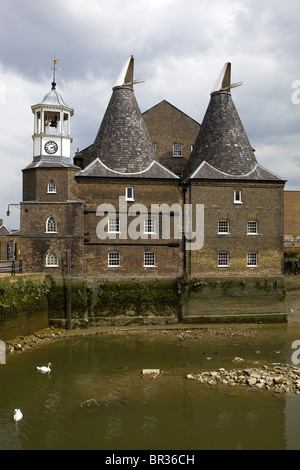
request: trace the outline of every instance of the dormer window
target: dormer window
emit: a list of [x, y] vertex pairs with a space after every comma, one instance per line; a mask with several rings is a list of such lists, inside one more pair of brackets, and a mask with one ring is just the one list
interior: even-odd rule
[[126, 201], [134, 201], [134, 191], [133, 187], [126, 187], [126, 192], [125, 197]]
[[51, 180], [48, 184], [47, 191], [47, 193], [56, 193], [56, 187], [55, 183]]

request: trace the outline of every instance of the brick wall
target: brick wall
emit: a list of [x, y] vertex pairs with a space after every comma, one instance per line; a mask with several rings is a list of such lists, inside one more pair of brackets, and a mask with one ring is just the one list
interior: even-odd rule
[[[174, 237], [174, 216], [170, 217], [170, 238], [162, 240], [162, 214], [158, 220], [160, 229], [157, 237], [153, 238], [149, 235], [144, 234], [144, 228], [143, 223], [145, 218], [151, 218], [151, 204], [160, 204], [165, 203], [170, 207], [174, 204], [182, 204], [182, 194], [179, 182], [160, 181], [160, 182], [133, 180], [122, 181], [117, 180], [78, 180], [76, 192], [85, 203], [84, 208], [84, 226], [85, 250], [84, 261], [86, 274], [111, 276], [120, 275], [124, 276], [155, 277], [159, 276], [176, 277], [182, 274], [182, 240]], [[126, 212], [136, 204], [141, 204], [145, 207], [135, 207], [146, 212], [140, 213], [135, 212], [127, 217], [127, 231], [123, 232], [123, 239], [117, 234], [115, 239], [98, 238], [96, 231], [97, 225], [101, 220], [107, 219], [107, 214], [102, 217], [96, 215], [97, 206], [105, 203], [112, 204], [116, 211], [116, 217], [120, 218], [120, 210]], [[133, 187], [134, 193], [134, 201], [125, 203], [123, 209], [119, 205], [119, 197], [124, 196], [127, 186]], [[108, 267], [108, 253], [111, 251], [120, 253], [120, 267]], [[144, 267], [144, 255], [146, 251], [155, 252], [155, 267]], [[136, 227], [137, 232], [143, 236], [133, 240], [130, 235], [130, 223], [140, 222]]]
[[[280, 275], [282, 271], [283, 241], [283, 225], [282, 220], [283, 198], [283, 185], [243, 184], [225, 183], [221, 185], [214, 183], [206, 184], [193, 182], [186, 198], [193, 204], [204, 204], [204, 245], [201, 250], [188, 252], [188, 260], [189, 272], [191, 276], [249, 276]], [[229, 267], [218, 267], [218, 252], [229, 252]], [[258, 256], [258, 267], [247, 267], [247, 252], [256, 252]], [[218, 220], [229, 220], [229, 234], [218, 234]], [[258, 227], [258, 235], [247, 235], [247, 221], [257, 221]], [[242, 193], [242, 204], [234, 204], [234, 189], [240, 189]]]
[[[51, 204], [45, 203], [35, 203], [23, 202], [21, 205], [21, 232], [22, 256], [24, 272], [48, 272], [54, 275], [62, 275], [67, 273], [66, 254], [68, 249], [72, 249], [72, 263], [74, 266], [74, 273], [81, 274], [82, 270], [83, 246], [83, 208], [81, 203], [55, 203]], [[52, 250], [58, 257], [58, 267], [46, 267], [46, 259], [47, 255]], [[57, 233], [47, 233], [46, 226], [47, 219], [51, 216], [57, 221]]]
[[[201, 125], [166, 101], [164, 99], [162, 102], [143, 113], [144, 120], [153, 143], [156, 144], [158, 161], [167, 168], [176, 173], [180, 173], [184, 172], [191, 152], [191, 147], [195, 142], [198, 133]], [[183, 149], [183, 157], [173, 157], [173, 144], [181, 144]]]
[[300, 191], [284, 191], [284, 235], [300, 236]]
[[[53, 202], [64, 201], [72, 199], [72, 191], [74, 178], [74, 174], [79, 170], [76, 168], [65, 167], [45, 168], [41, 167], [27, 170], [23, 170], [23, 201], [44, 201]], [[51, 180], [56, 185], [56, 193], [48, 193], [48, 185]]]

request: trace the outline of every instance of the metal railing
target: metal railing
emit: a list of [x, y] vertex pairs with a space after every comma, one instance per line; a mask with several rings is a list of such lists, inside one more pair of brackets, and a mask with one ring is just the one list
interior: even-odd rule
[[17, 273], [22, 273], [22, 262], [20, 259], [19, 261], [13, 260], [0, 260], [0, 273], [10, 273], [12, 277], [13, 276]]

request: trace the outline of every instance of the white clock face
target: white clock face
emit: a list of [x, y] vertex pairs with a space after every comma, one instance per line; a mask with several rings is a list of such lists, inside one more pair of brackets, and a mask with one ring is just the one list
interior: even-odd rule
[[58, 148], [58, 146], [56, 142], [52, 141], [48, 141], [45, 145], [44, 147], [45, 151], [49, 154], [55, 154], [57, 152]]

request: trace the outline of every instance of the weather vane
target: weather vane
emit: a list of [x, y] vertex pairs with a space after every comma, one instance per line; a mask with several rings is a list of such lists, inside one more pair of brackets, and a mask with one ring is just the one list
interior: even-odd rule
[[53, 62], [50, 63], [53, 64], [53, 67], [49, 67], [49, 69], [53, 70], [53, 74], [52, 89], [54, 89], [55, 91], [56, 85], [55, 76], [56, 70], [59, 70], [59, 68], [56, 68], [56, 66], [59, 62], [60, 59], [56, 59], [54, 58]]

